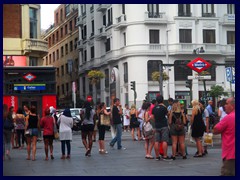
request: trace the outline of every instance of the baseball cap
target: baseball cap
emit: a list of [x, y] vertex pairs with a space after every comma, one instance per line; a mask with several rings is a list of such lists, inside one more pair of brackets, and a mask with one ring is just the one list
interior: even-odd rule
[[184, 101], [182, 100], [178, 101], [181, 103], [179, 104], [184, 104]]

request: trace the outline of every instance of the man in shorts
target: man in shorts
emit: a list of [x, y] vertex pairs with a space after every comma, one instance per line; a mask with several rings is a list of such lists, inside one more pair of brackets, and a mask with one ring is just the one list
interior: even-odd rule
[[156, 158], [156, 160], [160, 160], [159, 151], [159, 144], [161, 141], [163, 145], [163, 149], [164, 153], [162, 158], [164, 159], [162, 160], [173, 160], [167, 156], [167, 152], [168, 146], [169, 136], [168, 121], [166, 117], [168, 112], [167, 108], [166, 107], [163, 103], [163, 96], [161, 95], [156, 98], [157, 102], [157, 104], [153, 109], [152, 113], [152, 117], [155, 122], [155, 142], [154, 147]]

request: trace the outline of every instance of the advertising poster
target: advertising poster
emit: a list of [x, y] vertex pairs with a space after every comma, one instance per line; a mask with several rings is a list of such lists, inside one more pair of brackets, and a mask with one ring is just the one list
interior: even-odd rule
[[4, 67], [11, 66], [22, 66], [20, 67], [24, 66], [27, 66], [26, 57], [27, 56], [3, 56], [3, 65]]

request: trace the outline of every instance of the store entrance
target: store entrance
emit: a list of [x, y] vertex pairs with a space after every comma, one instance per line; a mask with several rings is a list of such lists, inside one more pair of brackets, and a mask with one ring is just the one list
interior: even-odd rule
[[41, 97], [20, 97], [19, 100], [19, 107], [22, 107], [22, 109], [24, 105], [28, 105], [31, 109], [31, 106], [35, 106], [37, 110], [37, 115], [38, 113], [41, 117], [42, 112], [42, 108], [41, 108], [42, 106]]

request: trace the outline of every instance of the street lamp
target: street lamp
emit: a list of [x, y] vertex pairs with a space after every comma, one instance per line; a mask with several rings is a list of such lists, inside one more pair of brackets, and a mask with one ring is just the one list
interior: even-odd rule
[[201, 48], [197, 48], [193, 50], [193, 54], [195, 54], [204, 53], [205, 51], [203, 47], [199, 47]]

